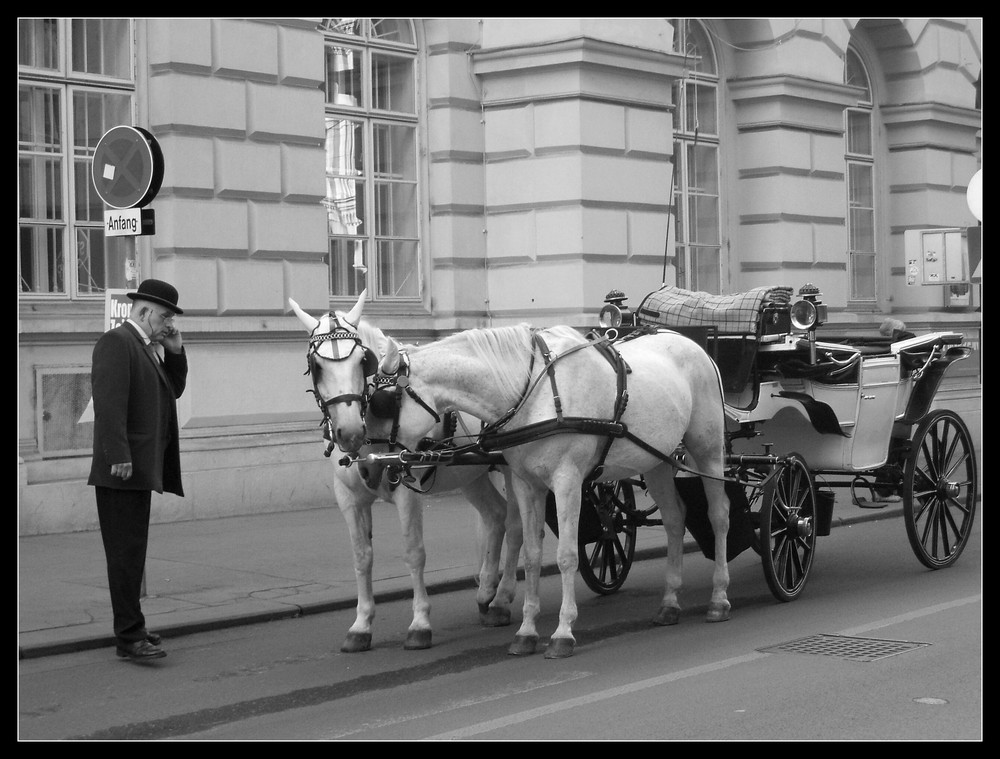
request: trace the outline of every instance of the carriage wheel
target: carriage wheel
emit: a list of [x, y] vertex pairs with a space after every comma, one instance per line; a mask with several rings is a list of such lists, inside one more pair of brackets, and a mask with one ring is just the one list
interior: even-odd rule
[[[632, 484], [621, 481], [597, 483], [584, 490], [580, 526], [578, 534], [579, 571], [586, 585], [595, 593], [606, 595], [616, 592], [624, 583], [633, 562], [636, 542], [636, 523], [629, 515], [635, 510], [635, 499]], [[600, 520], [599, 529], [584, 529], [585, 514], [588, 509], [592, 509]]]
[[921, 421], [913, 438], [910, 453], [905, 463], [902, 494], [905, 523], [910, 544], [919, 561], [928, 568], [937, 569], [948, 567], [956, 561], [968, 542], [975, 514], [977, 491], [977, 468], [974, 447], [968, 428], [958, 415], [948, 410], [934, 410]]
[[798, 454], [792, 453], [787, 456], [779, 471], [765, 488], [761, 513], [759, 535], [763, 568], [766, 581], [772, 593], [780, 602], [794, 601], [803, 590], [813, 561], [816, 541], [815, 520], [815, 490], [812, 476], [803, 458]]

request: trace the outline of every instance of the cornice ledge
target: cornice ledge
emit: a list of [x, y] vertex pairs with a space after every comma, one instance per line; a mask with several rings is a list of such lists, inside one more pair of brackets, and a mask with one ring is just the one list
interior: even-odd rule
[[473, 73], [482, 76], [499, 73], [507, 73], [520, 69], [534, 69], [559, 66], [580, 65], [602, 66], [610, 68], [631, 70], [652, 74], [681, 76], [685, 68], [685, 55], [617, 43], [586, 37], [578, 37], [528, 44], [479, 49], [470, 53], [473, 59]]
[[732, 97], [735, 101], [783, 97], [810, 100], [816, 100], [845, 107], [851, 105], [856, 105], [862, 92], [861, 88], [838, 83], [811, 79], [793, 75], [774, 75], [742, 78], [738, 77], [726, 79]]
[[893, 105], [882, 105], [880, 109], [883, 119], [887, 125], [902, 122], [910, 124], [916, 121], [941, 121], [956, 125], [978, 128], [982, 127], [982, 111], [972, 108], [967, 108], [936, 102], [921, 102]]

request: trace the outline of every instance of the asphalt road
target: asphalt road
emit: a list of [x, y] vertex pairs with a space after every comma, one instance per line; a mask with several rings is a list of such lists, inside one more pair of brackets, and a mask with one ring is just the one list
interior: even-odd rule
[[[372, 652], [341, 654], [338, 648], [354, 612], [340, 611], [186, 636], [172, 642], [169, 658], [147, 666], [116, 660], [104, 649], [21, 662], [19, 686], [19, 737], [23, 740], [720, 740], [982, 740], [981, 532], [978, 526], [957, 565], [934, 573], [919, 565], [909, 548], [900, 518], [847, 526], [822, 539], [806, 591], [794, 603], [780, 604], [769, 594], [756, 555], [749, 551], [731, 562], [733, 619], [720, 625], [702, 622], [710, 590], [712, 564], [696, 553], [685, 558], [685, 613], [679, 626], [664, 628], [650, 624], [662, 591], [663, 559], [636, 562], [624, 588], [612, 596], [595, 596], [578, 580], [577, 650], [572, 658], [557, 661], [506, 654], [516, 627], [481, 629], [471, 590], [434, 595], [435, 642], [427, 652], [402, 649], [410, 614], [407, 601], [382, 604], [376, 624], [382, 632]], [[559, 602], [558, 577], [543, 578], [542, 640], [554, 630]], [[872, 662], [820, 650], [832, 642], [861, 646]], [[804, 640], [805, 650], [783, 650], [780, 646]]]

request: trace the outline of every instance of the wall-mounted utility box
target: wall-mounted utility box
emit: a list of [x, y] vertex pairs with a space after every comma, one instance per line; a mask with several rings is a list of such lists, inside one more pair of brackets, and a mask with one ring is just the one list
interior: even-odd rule
[[969, 283], [968, 248], [964, 228], [938, 228], [938, 229], [908, 230], [904, 231], [904, 249], [906, 265], [906, 285], [939, 285]]

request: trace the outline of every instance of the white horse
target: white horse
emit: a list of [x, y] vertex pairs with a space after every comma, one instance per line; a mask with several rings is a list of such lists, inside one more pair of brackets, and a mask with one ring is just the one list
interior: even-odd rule
[[349, 313], [335, 311], [317, 319], [304, 312], [297, 302], [289, 297], [288, 303], [311, 335], [307, 355], [307, 374], [311, 374], [313, 382], [313, 393], [322, 412], [328, 438], [345, 450], [354, 451], [359, 450], [365, 439], [365, 411], [364, 394], [366, 386], [366, 375], [374, 373], [378, 359], [372, 350], [361, 343], [357, 328], [363, 309], [366, 294], [364, 290]]
[[[404, 646], [407, 650], [431, 647], [430, 603], [424, 579], [426, 556], [423, 538], [423, 501], [419, 494], [402, 484], [394, 486], [383, 479], [381, 470], [366, 465], [361, 458], [357, 466], [346, 467], [340, 463], [346, 453], [355, 451], [333, 441], [328, 449], [334, 463], [334, 495], [350, 532], [358, 593], [356, 617], [340, 649], [346, 653], [370, 650], [375, 607], [372, 579], [373, 554], [371, 506], [377, 497], [396, 505], [405, 542], [405, 559], [413, 585], [413, 617]], [[442, 469], [432, 475], [423, 492], [439, 494], [459, 489], [479, 513], [479, 579], [477, 595], [481, 623], [485, 626], [503, 626], [510, 623], [510, 606], [514, 597], [521, 540], [519, 515], [492, 483], [488, 466]], [[388, 338], [379, 330], [360, 319], [364, 293], [352, 313], [325, 315], [317, 319], [304, 312], [291, 298], [290, 305], [311, 335], [343, 334], [350, 326], [358, 338], [353, 346], [345, 344], [327, 348], [333, 340], [320, 340], [317, 351], [310, 350], [310, 365], [320, 406], [329, 408], [330, 398], [364, 396], [367, 389], [364, 374], [373, 375], [375, 364], [367, 356], [368, 351], [383, 353]], [[508, 546], [503, 577], [499, 577], [499, 566], [505, 534]], [[361, 444], [360, 455], [385, 450], [385, 446]], [[428, 435], [438, 440], [444, 433], [440, 424]], [[359, 345], [358, 361], [350, 360]]]
[[[642, 474], [661, 511], [668, 540], [665, 592], [654, 622], [665, 626], [679, 622], [685, 510], [674, 485], [675, 468], [668, 457], [683, 443], [692, 465], [703, 477], [715, 539], [715, 566], [707, 622], [729, 619], [727, 544], [729, 508], [724, 489], [724, 418], [721, 382], [714, 363], [696, 343], [676, 333], [661, 332], [622, 342], [606, 355], [570, 326], [535, 331], [526, 325], [463, 332], [406, 352], [412, 397], [405, 397], [400, 416], [398, 438], [410, 448], [434, 423], [428, 408], [440, 412], [456, 408], [491, 422], [481, 440], [483, 448], [501, 449], [515, 476], [513, 482], [523, 524], [525, 585], [523, 621], [508, 652], [514, 655], [533, 654], [539, 640], [535, 622], [540, 610], [538, 591], [546, 494], [550, 489], [555, 494], [558, 522], [557, 562], [563, 579], [559, 623], [547, 647], [545, 658], [571, 657], [575, 643], [571, 627], [577, 616], [574, 579], [578, 564], [577, 533], [583, 483], [593, 474], [596, 481], [612, 481]], [[400, 369], [399, 348], [390, 340], [379, 369], [387, 375]], [[368, 414], [368, 424], [374, 435], [380, 422]], [[593, 420], [619, 422], [618, 426], [593, 424]]]

